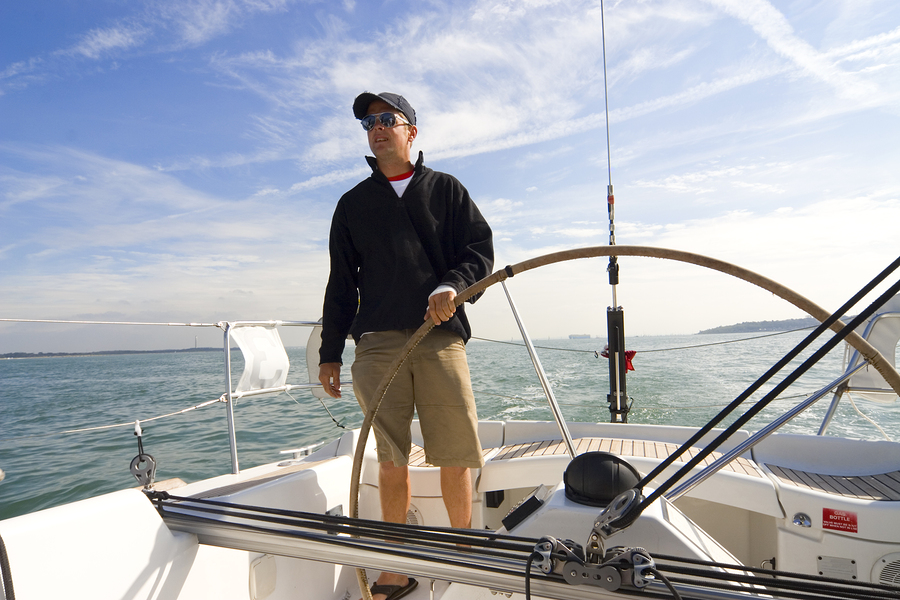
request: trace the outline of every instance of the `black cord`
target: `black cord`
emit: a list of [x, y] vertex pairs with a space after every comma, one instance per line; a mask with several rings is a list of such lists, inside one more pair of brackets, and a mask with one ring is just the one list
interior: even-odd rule
[[669, 580], [668, 578], [655, 568], [651, 568], [646, 570], [651, 573], [667, 587], [675, 600], [681, 600], [681, 596], [674, 586]]
[[530, 585], [531, 571], [532, 565], [536, 555], [535, 553], [531, 553], [528, 559], [526, 564], [525, 579], [524, 586], [525, 584], [525, 600], [531, 600]]
[[12, 579], [12, 575], [9, 563], [7, 551], [1, 535], [0, 538], [0, 571], [2, 571], [2, 590], [6, 599], [7, 600], [15, 600], [15, 596]]

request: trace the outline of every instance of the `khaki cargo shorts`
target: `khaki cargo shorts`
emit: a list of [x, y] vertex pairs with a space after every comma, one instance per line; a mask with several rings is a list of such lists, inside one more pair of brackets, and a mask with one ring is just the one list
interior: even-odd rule
[[[410, 425], [416, 411], [419, 418], [427, 461], [434, 466], [463, 467], [480, 467], [484, 464], [480, 442], [477, 433], [478, 423], [464, 343], [457, 334], [436, 328], [425, 336], [404, 363], [388, 389], [373, 422], [379, 463], [393, 461], [395, 466], [408, 465], [411, 443]], [[365, 412], [389, 366], [416, 330], [410, 329], [367, 333], [358, 342], [351, 371], [354, 391], [360, 405]]]

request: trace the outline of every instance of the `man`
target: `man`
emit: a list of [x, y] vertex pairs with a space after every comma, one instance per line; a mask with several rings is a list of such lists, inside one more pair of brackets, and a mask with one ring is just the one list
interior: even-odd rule
[[[375, 158], [366, 157], [374, 173], [343, 196], [336, 207], [330, 233], [331, 271], [325, 295], [319, 379], [327, 393], [339, 399], [341, 356], [348, 332], [357, 343], [352, 371], [354, 393], [365, 411], [389, 365], [424, 320], [432, 319], [436, 325], [412, 353], [388, 389], [373, 423], [379, 463], [379, 486], [383, 520], [405, 523], [410, 502], [409, 472], [410, 426], [414, 409], [419, 415], [427, 461], [441, 469], [442, 495], [452, 527], [470, 528], [472, 492], [469, 468], [483, 466], [475, 409], [464, 345], [472, 334], [462, 306], [454, 308], [455, 295], [490, 273], [493, 263], [492, 232], [463, 186], [452, 176], [425, 168], [421, 151], [415, 165], [411, 161], [411, 148], [417, 134], [415, 111], [404, 97], [391, 93], [363, 93], [356, 98], [352, 110], [367, 132], [369, 146]], [[417, 581], [404, 575], [382, 572], [372, 589], [374, 600], [401, 598], [413, 590]]]

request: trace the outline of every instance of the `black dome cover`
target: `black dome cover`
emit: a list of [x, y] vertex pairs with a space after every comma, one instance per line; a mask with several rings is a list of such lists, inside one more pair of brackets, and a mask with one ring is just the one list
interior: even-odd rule
[[577, 503], [590, 506], [606, 506], [615, 498], [625, 491], [635, 488], [640, 481], [641, 475], [632, 465], [618, 455], [596, 451], [579, 455], [570, 462], [564, 474], [565, 492], [567, 499]]

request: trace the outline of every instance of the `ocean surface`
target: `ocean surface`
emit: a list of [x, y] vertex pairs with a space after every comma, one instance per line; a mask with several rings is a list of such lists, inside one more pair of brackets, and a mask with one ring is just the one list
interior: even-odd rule
[[[120, 489], [138, 486], [128, 469], [138, 450], [133, 421], [142, 420], [144, 450], [158, 462], [156, 480], [178, 477], [188, 482], [231, 472], [225, 404], [219, 402], [184, 412], [179, 412], [220, 397], [226, 388], [222, 351], [152, 354], [56, 357], [0, 360], [0, 466], [6, 477], [0, 484], [0, 520]], [[705, 423], [747, 388], [810, 332], [802, 331], [756, 337], [734, 334], [629, 337], [627, 347], [638, 352], [626, 384], [632, 406], [628, 422], [698, 426]], [[234, 407], [241, 469], [284, 459], [278, 452], [325, 442], [362, 423], [363, 415], [347, 385], [342, 399], [321, 402], [306, 391], [238, 400]], [[472, 340], [467, 347], [479, 418], [501, 420], [552, 420], [552, 415], [526, 350], [520, 342]], [[534, 340], [566, 421], [608, 421], [608, 361], [594, 353], [603, 350], [605, 339]], [[900, 409], [895, 405], [879, 405], [857, 399], [856, 407], [882, 426], [879, 431], [844, 398], [828, 434], [867, 439], [900, 439]], [[838, 376], [842, 370], [843, 343], [751, 421], [745, 429], [756, 430]], [[781, 430], [815, 434], [831, 400], [830, 394]], [[305, 349], [288, 348], [291, 365], [288, 383], [306, 382]], [[756, 401], [800, 363], [798, 359], [750, 399]], [[243, 365], [237, 354], [232, 369], [235, 386]], [[353, 348], [347, 348], [344, 378], [348, 380]], [[800, 356], [803, 360], [822, 344], [824, 339]]]

